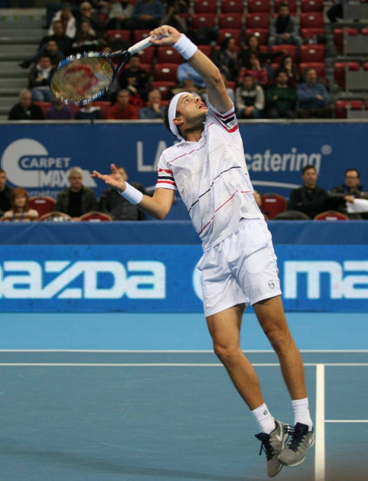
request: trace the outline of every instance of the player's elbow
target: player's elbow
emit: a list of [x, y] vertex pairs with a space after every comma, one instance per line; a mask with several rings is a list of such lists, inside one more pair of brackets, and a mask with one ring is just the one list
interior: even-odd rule
[[222, 75], [219, 69], [215, 66], [213, 66], [213, 71], [212, 69], [211, 74], [207, 80], [207, 83], [210, 83], [216, 86], [223, 84], [223, 80]]

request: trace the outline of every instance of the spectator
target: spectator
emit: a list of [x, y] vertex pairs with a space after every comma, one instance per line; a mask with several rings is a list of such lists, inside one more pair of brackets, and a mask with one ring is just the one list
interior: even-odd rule
[[22, 188], [14, 188], [11, 194], [11, 209], [5, 212], [1, 220], [6, 221], [21, 222], [38, 220], [39, 215], [37, 211], [29, 208], [28, 201], [29, 203], [29, 196], [26, 190]]
[[55, 21], [60, 21], [64, 28], [65, 34], [71, 39], [75, 38], [76, 32], [76, 20], [71, 11], [71, 6], [68, 4], [63, 4], [61, 8], [54, 16], [51, 22], [48, 32], [49, 36], [54, 34], [54, 29], [53, 25]]
[[92, 101], [92, 103], [89, 103], [79, 109], [75, 116], [75, 120], [99, 120], [103, 119], [100, 107], [95, 106]]
[[169, 1], [166, 14], [160, 21], [160, 25], [169, 25], [176, 29], [182, 33], [186, 33], [188, 29], [186, 21], [182, 14], [188, 13], [188, 5], [185, 1], [179, 0], [174, 0], [170, 5]]
[[297, 112], [297, 117], [302, 118], [329, 118], [333, 115], [330, 107], [328, 107], [328, 94], [325, 86], [317, 81], [317, 73], [315, 69], [309, 67], [305, 74], [305, 81], [307, 82], [298, 85], [297, 93], [299, 102], [299, 108]]
[[139, 119], [162, 119], [163, 117], [164, 106], [161, 105], [161, 94], [158, 89], [154, 89], [149, 92], [147, 106], [140, 109], [139, 112]]
[[160, 22], [164, 15], [164, 8], [160, 0], [139, 0], [134, 7], [133, 16], [133, 27], [136, 29], [153, 29], [159, 26]]
[[45, 113], [45, 118], [48, 120], [73, 120], [74, 117], [72, 109], [59, 100], [58, 99], [54, 99], [53, 101], [53, 105], [48, 108]]
[[134, 8], [133, 5], [126, 0], [116, 0], [111, 6], [109, 11], [107, 24], [106, 26], [106, 30], [110, 30], [127, 29], [131, 28], [131, 16], [132, 18]]
[[[183, 92], [188, 92], [196, 96], [201, 97], [201, 96], [198, 91], [198, 89], [192, 79], [185, 79], [182, 86], [173, 87], [171, 90], [172, 95], [174, 96], [178, 93]], [[206, 97], [206, 93], [205, 92], [204, 97]]]
[[228, 80], [235, 80], [237, 77], [239, 72], [238, 63], [238, 56], [236, 42], [233, 37], [226, 37], [222, 43], [221, 48], [215, 52], [212, 56], [212, 60], [221, 72], [225, 74]]
[[136, 108], [129, 104], [130, 98], [130, 94], [128, 90], [123, 89], [118, 92], [117, 99], [116, 103], [109, 109], [107, 119], [112, 120], [131, 120], [138, 119], [138, 114]]
[[[368, 192], [364, 191], [360, 181], [360, 172], [354, 168], [350, 168], [345, 171], [345, 179], [344, 183], [333, 188], [329, 196], [329, 200], [334, 202], [333, 208], [342, 212], [352, 219], [360, 219], [363, 217], [358, 214], [348, 214], [348, 203], [352, 204], [355, 199], [363, 199], [368, 200]], [[363, 214], [364, 219], [368, 217]]]
[[[114, 220], [144, 220], [144, 214], [137, 206], [132, 204], [118, 193], [114, 188], [109, 188], [102, 193], [99, 204], [99, 210], [110, 214]], [[129, 183], [134, 187], [147, 196], [147, 193], [142, 184], [129, 181]], [[123, 167], [119, 166], [117, 168], [126, 181], [128, 180], [128, 175]]]
[[79, 27], [83, 21], [88, 21], [95, 34], [97, 38], [104, 38], [104, 30], [103, 23], [99, 16], [93, 11], [92, 6], [89, 2], [83, 2], [80, 6], [80, 11], [78, 16], [77, 27]]
[[[66, 35], [64, 27], [62, 21], [54, 21], [52, 25], [52, 34], [44, 37], [40, 42], [39, 49], [42, 49], [49, 40], [55, 40], [58, 46], [59, 51], [63, 54], [64, 57], [69, 56], [70, 52], [72, 40], [69, 36]], [[30, 67], [28, 65], [26, 68]]]
[[278, 16], [271, 21], [270, 26], [270, 36], [268, 42], [269, 46], [277, 45], [282, 44], [292, 44], [298, 46], [302, 46], [302, 40], [299, 34], [299, 29], [298, 24], [296, 19], [290, 16], [289, 4], [285, 2], [281, 4]]
[[147, 101], [147, 84], [149, 79], [149, 75], [145, 70], [140, 67], [140, 59], [138, 55], [133, 55], [129, 61], [128, 68], [124, 69], [120, 74], [118, 82], [121, 88], [126, 89], [133, 87], [137, 92], [143, 100]]
[[238, 119], [245, 118], [251, 118], [256, 119], [261, 117], [261, 113], [264, 108], [265, 101], [263, 89], [260, 85], [257, 85], [253, 77], [249, 74], [245, 74], [242, 80], [242, 84], [236, 90], [236, 110]]
[[275, 58], [280, 57], [283, 53], [282, 51], [276, 52], [263, 52], [260, 50], [259, 35], [253, 34], [248, 37], [247, 42], [247, 46], [239, 52], [238, 58], [239, 68], [245, 68], [249, 63], [251, 53], [252, 54], [256, 54], [260, 61], [261, 65], [265, 64], [267, 62], [272, 62]]
[[259, 84], [263, 86], [267, 85], [268, 81], [268, 73], [266, 69], [262, 67], [259, 57], [255, 54], [250, 54], [249, 61], [246, 67], [245, 71], [242, 71], [239, 80], [241, 80], [244, 74], [247, 73], [251, 75]]
[[205, 88], [205, 84], [203, 80], [190, 64], [187, 62], [183, 62], [185, 63], [180, 64], [178, 68], [177, 73], [178, 82], [182, 85], [183, 85], [185, 80], [189, 79], [193, 80], [193, 81], [196, 86], [197, 87], [201, 88]]
[[336, 23], [338, 18], [343, 18], [343, 0], [333, 0], [333, 5], [327, 10], [326, 14], [329, 19], [331, 23]]
[[11, 202], [10, 202], [13, 189], [6, 184], [7, 178], [5, 170], [1, 169], [0, 170], [0, 214], [1, 216], [7, 211], [11, 208]]
[[296, 87], [299, 80], [299, 76], [297, 68], [294, 62], [292, 57], [290, 55], [286, 55], [282, 57], [278, 70], [276, 71], [275, 78], [276, 79], [279, 72], [280, 71], [286, 71], [286, 72], [288, 76], [288, 86], [291, 87]]
[[84, 187], [82, 182], [83, 172], [81, 168], [77, 167], [74, 167], [69, 170], [68, 176], [70, 184], [70, 187], [65, 189], [58, 194], [55, 206], [54, 207], [54, 211], [62, 212], [67, 214], [75, 220], [78, 220], [80, 216], [86, 213], [97, 209], [97, 200], [94, 193], [91, 188]]
[[270, 88], [267, 92], [266, 96], [268, 115], [270, 119], [285, 118], [291, 119], [295, 117], [295, 113], [297, 98], [296, 89], [288, 86], [288, 75], [286, 71], [280, 70], [276, 78], [276, 86]]
[[44, 120], [45, 118], [42, 109], [38, 106], [32, 103], [32, 96], [30, 90], [24, 89], [20, 91], [19, 97], [19, 101], [10, 111], [8, 116], [8, 120]]
[[83, 20], [79, 25], [78, 30], [73, 43], [72, 44], [72, 54], [74, 55], [80, 53], [91, 51], [95, 51], [100, 49], [100, 43], [94, 31], [91, 26], [90, 22], [87, 20]]
[[311, 220], [320, 213], [326, 210], [326, 204], [328, 196], [328, 192], [324, 189], [317, 186], [317, 182], [318, 176], [316, 168], [312, 165], [306, 165], [302, 171], [302, 177], [304, 182], [304, 186], [291, 191], [289, 202], [288, 211], [298, 211], [307, 215]]
[[39, 56], [45, 55], [49, 56], [51, 63], [53, 67], [56, 67], [59, 63], [64, 57], [63, 53], [58, 49], [57, 41], [53, 40], [49, 40], [46, 45], [42, 48], [38, 55], [36, 60], [41, 57]]
[[32, 92], [32, 99], [36, 101], [53, 102], [53, 96], [50, 88], [50, 84], [54, 69], [51, 63], [50, 57], [44, 54], [39, 57], [36, 65], [31, 68], [29, 75], [29, 86]]

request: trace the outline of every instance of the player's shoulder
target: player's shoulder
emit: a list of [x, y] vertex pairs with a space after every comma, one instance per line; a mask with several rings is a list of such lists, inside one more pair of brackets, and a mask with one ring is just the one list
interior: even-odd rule
[[182, 141], [183, 142], [178, 142], [169, 147], [168, 147], [162, 152], [160, 160], [162, 162], [169, 162], [178, 156], [180, 153], [185, 151], [185, 149], [186, 143]]

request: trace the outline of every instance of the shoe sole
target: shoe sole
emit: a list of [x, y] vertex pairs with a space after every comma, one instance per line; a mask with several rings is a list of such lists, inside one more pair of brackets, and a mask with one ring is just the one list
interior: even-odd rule
[[299, 461], [295, 463], [291, 464], [287, 464], [283, 462], [278, 458], [279, 462], [284, 466], [293, 467], [302, 464], [304, 462], [307, 452], [315, 443], [315, 439], [314, 437], [313, 441], [308, 448], [308, 449], [305, 454], [302, 460]]

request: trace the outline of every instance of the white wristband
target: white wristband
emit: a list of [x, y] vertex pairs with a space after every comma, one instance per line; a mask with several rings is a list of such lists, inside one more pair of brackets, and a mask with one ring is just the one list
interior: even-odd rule
[[126, 188], [124, 191], [118, 190], [119, 194], [130, 202], [131, 204], [136, 205], [138, 204], [142, 201], [143, 197], [143, 193], [138, 190], [127, 182], [126, 183]]
[[196, 52], [198, 48], [185, 34], [182, 34], [180, 38], [173, 46], [183, 57], [185, 60], [189, 60]]

